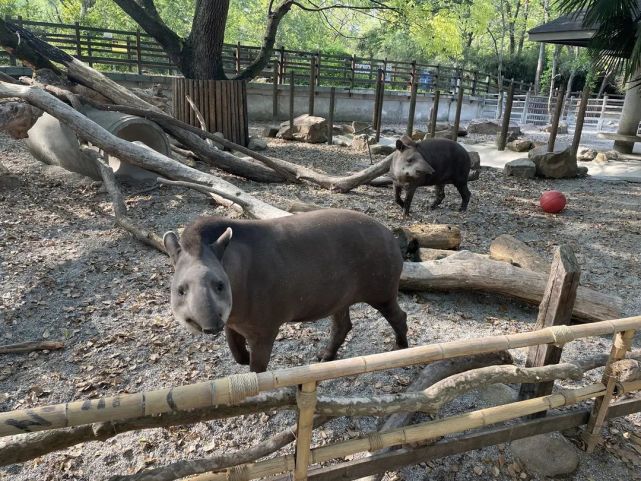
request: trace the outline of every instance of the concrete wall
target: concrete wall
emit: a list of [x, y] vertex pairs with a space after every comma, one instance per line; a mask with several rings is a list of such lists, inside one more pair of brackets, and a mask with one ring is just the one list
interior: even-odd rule
[[[336, 89], [334, 122], [365, 121], [371, 122], [373, 118], [374, 90], [360, 90]], [[250, 121], [271, 121], [273, 109], [273, 84], [251, 83], [248, 87], [248, 112]], [[406, 124], [409, 114], [409, 92], [392, 92], [385, 92], [383, 107], [383, 124]], [[108, 77], [126, 87], [147, 88], [154, 84], [164, 85], [166, 95], [171, 96], [171, 77], [163, 76], [143, 76], [135, 74], [104, 72]], [[417, 97], [414, 126], [422, 130], [426, 130], [433, 103], [432, 95], [420, 94]], [[482, 116], [484, 99], [480, 97], [465, 96], [461, 114], [461, 121], [466, 122]], [[439, 105], [438, 121], [453, 121], [456, 109], [456, 97], [441, 93]], [[326, 117], [328, 112], [330, 87], [316, 87], [314, 114]], [[278, 85], [278, 120], [283, 121], [289, 119], [289, 85]], [[308, 112], [309, 86], [297, 86], [294, 99], [294, 112], [296, 116]], [[30, 70], [20, 67], [1, 67], [1, 71], [14, 76], [31, 75]]]

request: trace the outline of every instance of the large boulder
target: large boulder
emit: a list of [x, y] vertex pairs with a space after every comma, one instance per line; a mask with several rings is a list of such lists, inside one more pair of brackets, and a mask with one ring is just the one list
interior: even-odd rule
[[249, 149], [255, 151], [261, 151], [266, 150], [268, 146], [267, 141], [262, 138], [258, 137], [250, 137], [249, 141], [248, 146]]
[[[567, 134], [568, 132], [568, 126], [567, 122], [562, 122], [560, 121], [558, 125], [557, 132], [557, 134]], [[548, 132], [548, 133], [552, 131], [552, 124], [548, 124], [542, 129], [544, 132]]]
[[279, 126], [267, 126], [263, 128], [262, 132], [262, 136], [268, 138], [274, 138], [277, 134], [279, 132], [280, 128]]
[[527, 156], [536, 164], [536, 175], [549, 178], [573, 178], [577, 176], [577, 161], [576, 156], [572, 155], [572, 151], [570, 147], [562, 151], [548, 152], [545, 146], [532, 149]]
[[479, 170], [481, 166], [480, 159], [480, 155], [478, 152], [474, 151], [468, 151], [469, 157], [470, 155], [471, 165], [471, 170]]
[[536, 167], [535, 163], [531, 160], [526, 158], [520, 158], [511, 161], [507, 163], [504, 167], [504, 174], [507, 176], [512, 176], [522, 178], [534, 178], [536, 174]]
[[[500, 121], [488, 119], [475, 119], [470, 122], [467, 128], [467, 132], [471, 134], [495, 135], [501, 131], [502, 126]], [[519, 125], [510, 124], [507, 132], [517, 136], [522, 134]]]
[[585, 147], [579, 147], [578, 151], [577, 152], [577, 160], [580, 161], [590, 161], [594, 160], [597, 155], [597, 151], [593, 149]]
[[579, 460], [575, 447], [561, 435], [556, 433], [537, 435], [514, 441], [510, 444], [510, 449], [513, 456], [519, 459], [528, 472], [543, 477], [556, 477], [571, 474], [578, 468]]
[[310, 143], [322, 143], [327, 141], [327, 123], [324, 118], [305, 114], [294, 119], [293, 125], [293, 129], [290, 129], [289, 120], [280, 124], [280, 129], [276, 135], [277, 138], [281, 138], [287, 140], [295, 140]]
[[394, 152], [395, 148], [395, 146], [390, 144], [384, 144], [381, 143], [373, 145], [370, 148], [372, 155], [388, 155]]
[[506, 147], [510, 150], [517, 152], [526, 152], [530, 150], [534, 147], [533, 143], [527, 139], [517, 139], [511, 141], [507, 143]]

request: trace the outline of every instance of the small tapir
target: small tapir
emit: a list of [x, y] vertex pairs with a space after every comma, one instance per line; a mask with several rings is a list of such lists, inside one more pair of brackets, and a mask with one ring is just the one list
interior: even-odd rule
[[370, 304], [383, 315], [395, 331], [397, 347], [408, 347], [406, 314], [397, 303], [398, 286], [403, 263], [398, 243], [387, 228], [366, 215], [349, 210], [323, 209], [269, 220], [234, 220], [212, 217], [201, 217], [185, 228], [180, 240], [172, 231], [165, 234], [164, 245], [172, 260], [175, 272], [171, 285], [171, 306], [175, 318], [193, 332], [215, 334], [224, 329], [229, 347], [234, 358], [239, 364], [249, 364], [252, 371], [261, 372], [266, 370], [279, 328], [284, 322], [314, 321], [331, 315], [333, 319], [329, 343], [319, 355], [319, 361], [333, 360], [351, 328], [349, 308], [352, 304], [363, 302]]
[[[395, 200], [404, 210], [404, 215], [408, 217], [412, 200], [417, 187], [431, 185], [435, 185], [436, 197], [430, 208], [436, 208], [445, 198], [444, 184], [453, 184], [458, 190], [462, 198], [462, 202], [459, 210], [465, 211], [469, 202], [471, 194], [467, 186], [471, 165], [470, 157], [467, 151], [458, 143], [448, 139], [429, 139], [417, 143], [406, 135], [396, 142], [396, 149], [393, 154], [390, 172], [394, 184]], [[401, 199], [401, 192], [403, 188], [407, 189], [405, 199]]]

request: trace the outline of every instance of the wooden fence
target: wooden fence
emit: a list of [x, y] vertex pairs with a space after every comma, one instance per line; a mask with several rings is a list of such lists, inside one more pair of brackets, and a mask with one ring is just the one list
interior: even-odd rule
[[[177, 413], [206, 408], [224, 410], [260, 393], [288, 387], [297, 387], [296, 403], [287, 407], [298, 410], [298, 428], [295, 453], [239, 466], [221, 472], [199, 475], [198, 481], [226, 481], [231, 478], [246, 481], [293, 471], [295, 480], [316, 479], [352, 479], [363, 475], [363, 471], [351, 469], [351, 461], [308, 471], [309, 466], [365, 451], [377, 451], [387, 447], [420, 442], [477, 428], [486, 428], [473, 434], [473, 442], [452, 443], [451, 438], [431, 447], [418, 449], [435, 449], [441, 456], [507, 441], [520, 437], [554, 431], [569, 426], [588, 425], [586, 441], [594, 445], [614, 394], [641, 390], [641, 380], [635, 379], [623, 380], [615, 374], [614, 364], [625, 357], [635, 331], [641, 328], [641, 316], [570, 326], [554, 326], [529, 332], [453, 341], [323, 363], [277, 370], [272, 372], [239, 374], [208, 382], [158, 390], [0, 413], [0, 436], [16, 435], [101, 422], [137, 420], [166, 413]], [[317, 385], [321, 381], [477, 354], [541, 345], [561, 345], [584, 337], [614, 335], [614, 341], [602, 382], [591, 384], [575, 389], [565, 389], [543, 396], [387, 431], [311, 448], [312, 419], [315, 413], [328, 416], [385, 414], [419, 409], [421, 393], [411, 393], [409, 402], [403, 403], [403, 394], [371, 399], [357, 398], [326, 398], [320, 402], [317, 396]], [[516, 419], [520, 417], [578, 403], [590, 399], [596, 399], [591, 413], [566, 412], [552, 423], [545, 419], [488, 430], [487, 427]], [[407, 451], [383, 454], [384, 464], [375, 456], [368, 461], [369, 473], [373, 469], [380, 471], [399, 465], [397, 457], [407, 464], [424, 461], [425, 457], [407, 458]], [[637, 400], [628, 406], [617, 404], [609, 415], [622, 415], [641, 410], [641, 401]]]
[[[437, 90], [454, 93], [462, 86], [470, 95], [481, 95], [498, 91], [508, 83], [504, 78], [499, 81], [496, 75], [457, 67], [402, 61], [291, 50], [281, 47], [274, 51], [264, 70], [258, 77], [282, 84], [289, 82], [290, 72], [294, 72], [296, 84], [308, 85], [313, 81], [316, 86], [340, 87], [348, 89], [372, 89], [376, 85], [378, 69], [385, 71], [385, 89], [390, 90], [411, 90], [412, 83], [416, 83], [418, 92], [433, 92]], [[152, 37], [139, 31], [116, 30], [82, 26], [78, 24], [64, 24], [25, 20], [20, 17], [6, 20], [28, 29], [41, 38], [98, 69], [175, 75], [177, 72], [160, 46]], [[259, 51], [259, 47], [238, 44], [224, 44], [223, 57], [225, 70], [231, 76], [243, 69], [255, 59]], [[10, 57], [3, 50], [0, 54], [0, 63], [16, 64], [16, 59]], [[531, 86], [524, 82], [517, 82], [516, 91], [526, 92]]]

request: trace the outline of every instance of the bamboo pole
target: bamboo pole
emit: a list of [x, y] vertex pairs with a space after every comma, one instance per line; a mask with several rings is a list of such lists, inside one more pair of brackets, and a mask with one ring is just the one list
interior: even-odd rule
[[316, 391], [316, 382], [310, 382], [299, 386], [297, 393], [297, 404], [299, 412], [298, 417], [296, 443], [296, 455], [294, 478], [295, 481], [305, 481], [307, 478], [307, 473], [310, 456], [310, 447], [312, 435], [314, 413], [317, 400]]
[[[375, 451], [389, 447], [421, 442], [440, 437], [507, 421], [541, 411], [567, 406], [593, 398], [604, 396], [607, 390], [600, 382], [588, 386], [542, 397], [474, 411], [459, 415], [384, 432], [370, 434], [369, 436], [318, 447], [311, 450], [311, 459], [314, 464], [366, 451]], [[291, 470], [288, 456], [282, 456], [267, 461], [257, 462], [243, 467], [244, 480], [273, 476]], [[228, 481], [230, 473], [226, 471], [198, 477], [198, 481]], [[626, 392], [641, 389], [641, 380], [625, 383]]]
[[627, 352], [630, 348], [635, 334], [634, 330], [623, 331], [615, 334], [610, 356], [602, 378], [602, 382], [606, 387], [606, 391], [603, 397], [595, 400], [583, 438], [585, 443], [585, 449], [587, 453], [592, 453], [597, 445], [600, 438], [600, 434], [606, 417], [609, 405], [613, 397], [617, 380], [616, 376], [612, 373], [612, 363], [624, 358]]
[[96, 422], [121, 421], [148, 415], [237, 403], [260, 392], [341, 377], [426, 363], [449, 358], [521, 348], [538, 344], [565, 343], [584, 337], [608, 335], [641, 328], [641, 316], [569, 326], [555, 326], [531, 332], [459, 340], [358, 357], [258, 373], [240, 374], [196, 384], [90, 400], [79, 401], [0, 413], [0, 437], [10, 435], [74, 426]]

